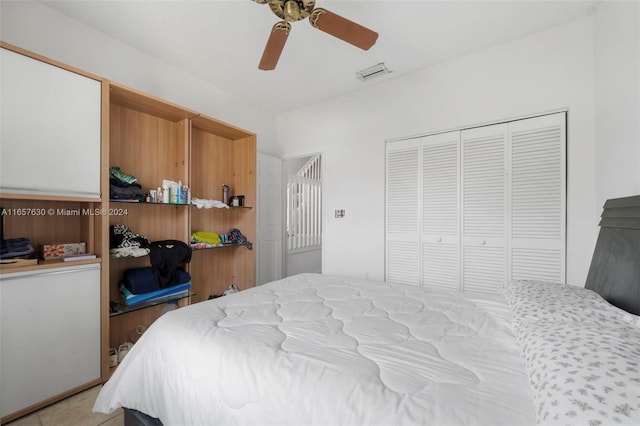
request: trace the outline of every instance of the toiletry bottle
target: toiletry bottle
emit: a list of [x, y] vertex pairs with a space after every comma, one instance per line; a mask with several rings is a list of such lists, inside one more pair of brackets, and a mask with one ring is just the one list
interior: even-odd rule
[[169, 203], [170, 201], [170, 187], [167, 185], [163, 185], [162, 191], [163, 197], [163, 203]]
[[229, 185], [225, 184], [222, 186], [223, 192], [223, 198], [222, 202], [225, 204], [228, 204], [229, 200], [229, 189], [230, 189]]

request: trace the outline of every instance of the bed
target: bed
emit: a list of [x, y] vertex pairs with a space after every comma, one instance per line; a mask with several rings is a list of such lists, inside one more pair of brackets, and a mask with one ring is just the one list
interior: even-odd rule
[[[177, 425], [589, 425], [640, 424], [640, 318], [635, 310], [640, 308], [640, 300], [628, 301], [624, 294], [638, 294], [640, 275], [638, 255], [640, 246], [615, 249], [624, 256], [605, 256], [602, 251], [611, 249], [601, 230], [587, 284], [588, 288], [535, 281], [512, 281], [503, 286], [499, 295], [484, 295], [444, 292], [423, 287], [317, 274], [301, 274], [244, 291], [169, 312], [157, 320], [138, 341], [99, 394], [93, 410], [107, 413], [123, 406], [127, 423]], [[594, 289], [623, 301], [624, 309], [607, 301]], [[640, 210], [640, 197], [627, 198], [632, 210]], [[627, 233], [640, 233], [640, 224], [624, 225]], [[625, 272], [621, 283], [615, 278], [618, 270]]]

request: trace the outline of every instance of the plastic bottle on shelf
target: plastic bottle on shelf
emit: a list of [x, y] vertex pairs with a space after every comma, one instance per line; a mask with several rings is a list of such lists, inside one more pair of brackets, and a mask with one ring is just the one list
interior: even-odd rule
[[170, 197], [170, 188], [168, 185], [164, 184], [163, 183], [162, 191], [163, 197], [162, 202], [165, 203], [169, 203]]
[[183, 199], [183, 188], [181, 180], [179, 180], [176, 189], [176, 193], [177, 191], [176, 198], [176, 203], [179, 204], [184, 204]]
[[178, 202], [178, 188], [177, 183], [176, 185], [175, 182], [170, 185], [170, 194], [169, 203], [173, 204], [177, 204]]
[[166, 313], [177, 309], [177, 305], [176, 301], [172, 300], [172, 301], [167, 302], [162, 310], [161, 316], [162, 315], [164, 315]]
[[229, 200], [229, 189], [230, 189], [229, 185], [225, 184], [222, 186], [223, 192], [223, 198], [222, 202], [225, 204], [228, 204]]

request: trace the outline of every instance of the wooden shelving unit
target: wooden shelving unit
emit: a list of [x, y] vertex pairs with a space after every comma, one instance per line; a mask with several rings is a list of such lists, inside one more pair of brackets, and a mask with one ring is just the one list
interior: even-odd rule
[[[255, 211], [250, 208], [255, 202], [256, 138], [254, 134], [220, 121], [111, 82], [109, 93], [109, 166], [119, 166], [124, 173], [135, 176], [144, 193], [157, 188], [164, 178], [190, 186], [192, 197], [221, 200], [222, 184], [229, 184], [234, 194], [244, 195], [247, 208], [213, 209], [200, 209], [182, 204], [108, 202], [110, 207], [127, 210], [127, 215], [110, 218], [110, 225], [118, 223], [128, 226], [135, 233], [144, 235], [150, 241], [174, 239], [189, 243], [192, 230], [202, 230], [225, 234], [235, 227], [250, 241], [255, 241]], [[180, 299], [180, 306], [207, 300], [210, 294], [221, 294], [232, 282], [242, 289], [255, 286], [255, 256], [253, 251], [240, 247], [230, 247], [226, 250], [193, 250], [191, 262], [184, 267], [191, 274], [192, 291], [189, 297]], [[109, 317], [109, 347], [118, 348], [139, 325], [147, 327], [157, 318], [162, 309], [162, 304], [151, 304], [143, 309], [132, 309], [127, 313]], [[121, 301], [118, 285], [125, 270], [137, 267], [149, 266], [149, 257], [109, 259], [109, 300]], [[107, 375], [111, 373], [106, 358], [103, 364]]]
[[[71, 171], [69, 176], [52, 173], [44, 167], [34, 170], [25, 170], [34, 186], [20, 190], [20, 181], [5, 173], [0, 186], [0, 207], [16, 212], [29, 211], [37, 214], [4, 215], [4, 238], [29, 238], [35, 248], [50, 242], [87, 242], [87, 252], [96, 254], [96, 259], [64, 263], [41, 262], [27, 266], [3, 267], [0, 271], [3, 289], [20, 292], [14, 272], [57, 273], [74, 266], [91, 276], [91, 303], [97, 308], [83, 314], [91, 319], [91, 336], [100, 335], [88, 344], [92, 352], [81, 360], [93, 363], [92, 377], [76, 385], [53, 390], [43, 399], [1, 415], [4, 423], [108, 379], [115, 369], [109, 366], [109, 348], [118, 348], [140, 326], [148, 327], [161, 315], [165, 300], [122, 309], [116, 314], [110, 314], [110, 301], [122, 302], [118, 286], [126, 269], [150, 266], [149, 256], [116, 258], [110, 256], [110, 225], [122, 224], [151, 241], [179, 240], [189, 244], [192, 231], [201, 230], [225, 234], [236, 228], [251, 242], [256, 242], [256, 218], [256, 134], [136, 90], [0, 42], [4, 62], [18, 65], [10, 78], [3, 65], [3, 86], [12, 88], [13, 92], [3, 90], [3, 118], [7, 110], [12, 120], [12, 136], [2, 141], [3, 163], [13, 169], [24, 169], [32, 141], [42, 141], [42, 148], [48, 148], [53, 164], [58, 161]], [[225, 245], [220, 249], [193, 250], [191, 262], [183, 266], [192, 276], [192, 288], [188, 295], [177, 297], [179, 307], [209, 299], [209, 295], [222, 293], [232, 282], [242, 290], [255, 285], [255, 253], [243, 246]], [[225, 209], [199, 209], [188, 204], [134, 203], [110, 200], [109, 168], [117, 165], [124, 173], [135, 176], [145, 193], [160, 186], [165, 178], [191, 187], [192, 197], [221, 200], [223, 183], [231, 187], [231, 195], [244, 195], [244, 206]], [[19, 106], [24, 96], [13, 88], [18, 81], [25, 92], [34, 91], [30, 84], [48, 82], [50, 77], [69, 84], [75, 91], [73, 95], [54, 84], [59, 93], [43, 107], [53, 131], [38, 129], [38, 114]], [[83, 99], [84, 106], [65, 116], [68, 99]], [[82, 129], [83, 135], [69, 145], [68, 129]], [[41, 101], [54, 90], [39, 89], [39, 93], [28, 98]], [[38, 374], [27, 373], [31, 389], [38, 389]], [[75, 302], [56, 308], [72, 312], [81, 310]], [[75, 157], [89, 148], [88, 162]], [[35, 69], [33, 81], [20, 70]], [[55, 279], [43, 277], [43, 285]], [[87, 312], [88, 300], [82, 307]], [[22, 386], [19, 376], [14, 381]]]
[[[255, 210], [249, 208], [256, 203], [256, 135], [210, 117], [200, 115], [191, 119], [191, 184], [192, 196], [199, 198], [220, 200], [222, 196], [222, 185], [230, 185], [232, 195], [244, 195], [245, 208], [238, 207], [227, 209], [205, 209], [191, 208], [190, 227], [193, 231], [207, 231], [225, 234], [236, 228], [251, 242], [255, 242], [256, 222]], [[227, 250], [199, 250], [194, 252], [190, 267], [193, 289], [197, 295], [193, 301], [206, 300], [209, 295], [221, 293], [232, 284], [236, 284], [241, 290], [255, 286], [255, 252], [244, 247], [240, 246]]]

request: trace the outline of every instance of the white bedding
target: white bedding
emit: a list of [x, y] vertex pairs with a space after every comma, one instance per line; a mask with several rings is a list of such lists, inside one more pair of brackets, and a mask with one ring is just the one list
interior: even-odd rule
[[508, 304], [500, 297], [451, 294], [418, 287], [310, 274], [302, 274], [217, 299], [199, 303], [165, 314], [154, 323], [136, 344], [101, 391], [94, 407], [95, 411], [110, 412], [119, 407], [132, 408], [158, 418], [166, 425], [463, 425], [531, 425], [536, 423], [536, 412], [524, 364], [515, 341]]

